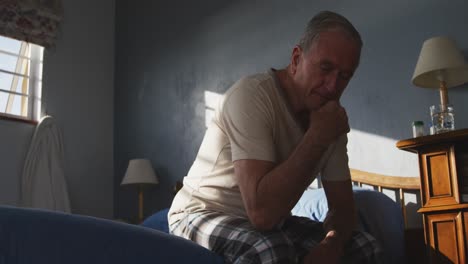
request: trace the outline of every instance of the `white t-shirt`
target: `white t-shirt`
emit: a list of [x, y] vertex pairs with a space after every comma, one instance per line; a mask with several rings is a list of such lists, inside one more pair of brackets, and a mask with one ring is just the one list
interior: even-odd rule
[[[235, 83], [225, 94], [206, 133], [194, 163], [183, 181], [183, 188], [179, 191], [174, 199], [169, 212], [169, 225], [173, 224], [190, 213], [207, 210], [247, 217], [246, 212], [234, 173], [233, 161], [243, 159], [250, 159], [270, 161], [278, 164], [286, 160], [302, 138], [305, 132], [291, 113], [289, 105], [273, 70], [267, 73], [259, 74], [244, 78]], [[320, 172], [322, 180], [336, 181], [350, 179], [346, 146], [348, 137], [344, 134], [337, 141], [330, 145], [318, 164], [309, 176], [311, 183]]]

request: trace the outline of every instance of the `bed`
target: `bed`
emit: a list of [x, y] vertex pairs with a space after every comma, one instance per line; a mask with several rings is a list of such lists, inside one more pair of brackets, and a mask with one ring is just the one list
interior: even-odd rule
[[[167, 221], [167, 209], [160, 210], [149, 217], [140, 225], [133, 225], [92, 217], [60, 213], [43, 210], [0, 206], [0, 264], [7, 263], [114, 263], [224, 263], [222, 258], [190, 241], [168, 234]], [[402, 263], [409, 258], [408, 262], [412, 263], [410, 253], [405, 251], [405, 245], [413, 238], [420, 238], [409, 234], [406, 225], [406, 206], [403, 194], [407, 191], [419, 191], [419, 178], [385, 176], [356, 170], [352, 170], [352, 178], [356, 185], [354, 190], [359, 219], [359, 227], [384, 241], [383, 246], [387, 253], [389, 263]], [[293, 210], [294, 214], [304, 215], [319, 220], [323, 219], [327, 209], [323, 190], [311, 189], [306, 191], [300, 201]], [[389, 189], [401, 194], [397, 203], [379, 191]]]

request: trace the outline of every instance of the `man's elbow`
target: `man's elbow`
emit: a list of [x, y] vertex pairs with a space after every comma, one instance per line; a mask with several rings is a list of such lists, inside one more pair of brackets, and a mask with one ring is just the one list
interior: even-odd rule
[[268, 231], [273, 229], [279, 222], [278, 220], [277, 220], [272, 216], [266, 213], [265, 210], [250, 210], [248, 213], [249, 219], [251, 223], [256, 230], [263, 231]]

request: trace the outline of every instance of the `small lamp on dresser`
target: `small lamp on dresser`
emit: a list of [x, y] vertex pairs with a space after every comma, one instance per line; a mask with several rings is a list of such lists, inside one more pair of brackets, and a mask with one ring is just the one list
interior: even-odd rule
[[158, 178], [153, 169], [150, 161], [146, 159], [134, 159], [130, 160], [124, 177], [120, 185], [136, 185], [138, 188], [138, 199], [139, 203], [138, 210], [138, 221], [140, 224], [143, 220], [143, 190], [145, 186], [151, 185], [155, 185], [159, 183]]
[[448, 131], [455, 129], [453, 108], [449, 103], [447, 88], [455, 87], [468, 82], [468, 68], [463, 55], [456, 45], [455, 41], [447, 37], [433, 37], [424, 42], [413, 74], [412, 81], [414, 85], [419, 87], [439, 89], [440, 97], [440, 103], [430, 107], [431, 119], [435, 134]]

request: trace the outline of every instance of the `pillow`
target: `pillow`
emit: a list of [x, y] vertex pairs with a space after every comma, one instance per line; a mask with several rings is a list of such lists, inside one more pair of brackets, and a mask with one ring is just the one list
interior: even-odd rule
[[169, 233], [168, 221], [167, 217], [169, 209], [170, 208], [166, 208], [159, 211], [155, 213], [143, 221], [141, 224], [143, 226], [161, 231], [167, 233]]
[[326, 216], [328, 210], [328, 206], [326, 197], [323, 188], [317, 189], [313, 189], [309, 188], [304, 192], [302, 196], [298, 202], [292, 210], [293, 215], [311, 218], [312, 220], [317, 221], [323, 222]]

